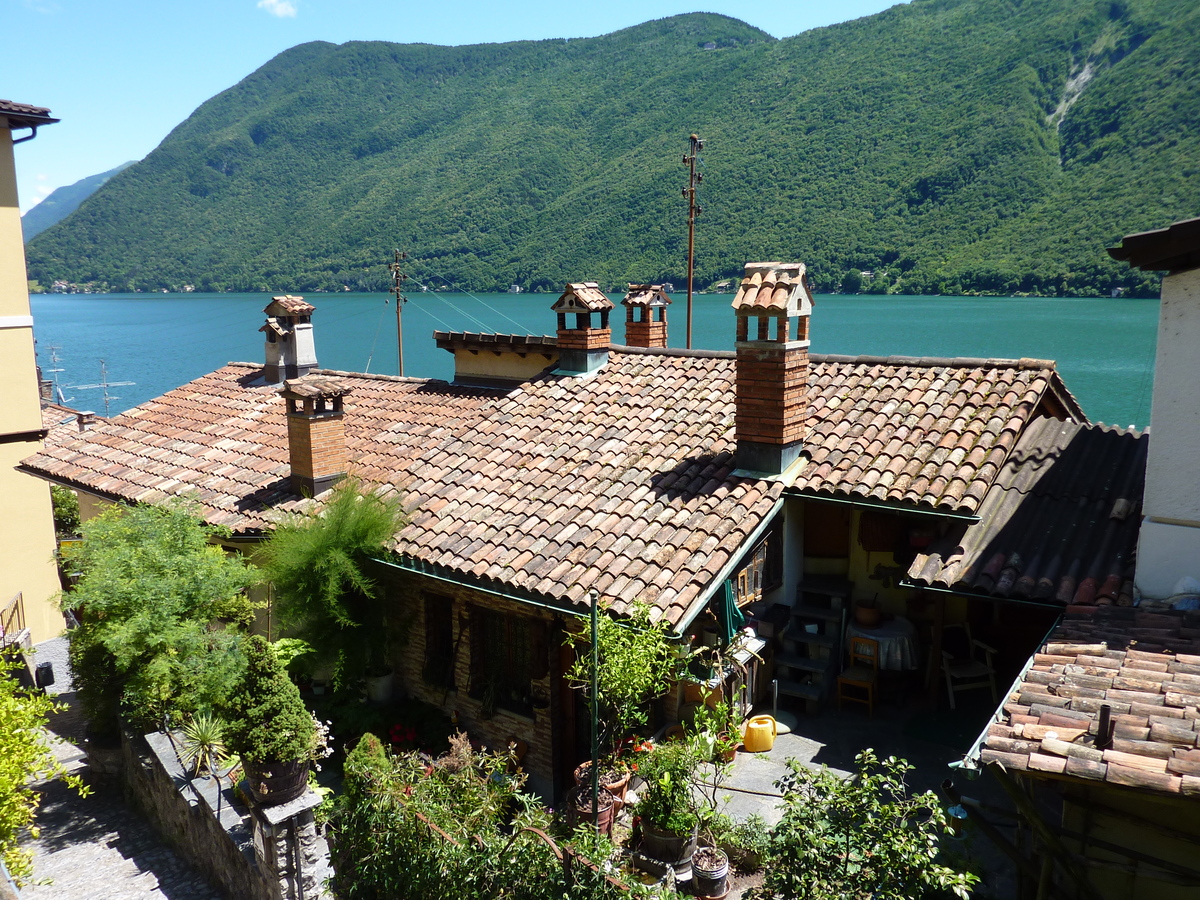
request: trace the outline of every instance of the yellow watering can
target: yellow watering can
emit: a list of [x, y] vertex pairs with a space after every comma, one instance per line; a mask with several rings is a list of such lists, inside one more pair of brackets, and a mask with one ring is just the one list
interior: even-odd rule
[[753, 717], [747, 721], [744, 739], [744, 747], [746, 752], [754, 753], [770, 751], [773, 747], [774, 741], [778, 732], [776, 720], [772, 716], [763, 715]]

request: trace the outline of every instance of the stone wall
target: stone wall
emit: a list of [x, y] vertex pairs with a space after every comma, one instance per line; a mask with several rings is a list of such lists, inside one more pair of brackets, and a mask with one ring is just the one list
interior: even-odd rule
[[279, 900], [279, 894], [261, 873], [255, 858], [251, 828], [245, 810], [236, 805], [233, 791], [224, 780], [219, 784], [212, 778], [189, 780], [168, 735], [160, 733], [141, 736], [124, 732], [123, 738], [125, 798], [146, 816], [160, 836], [229, 897], [239, 900]]
[[[512, 737], [529, 745], [522, 765], [529, 776], [529, 788], [550, 800], [556, 795], [556, 781], [579, 760], [560, 758], [570, 754], [567, 731], [571, 727], [562, 711], [571, 702], [561, 678], [562, 637], [566, 616], [460, 586], [390, 570], [377, 573], [386, 587], [393, 666], [407, 694], [457, 715], [461, 728], [493, 749], [503, 749]], [[471, 672], [471, 610], [484, 609], [541, 622], [544, 639], [536, 650], [545, 675], [531, 683], [535, 702], [531, 716], [508, 710], [498, 704], [494, 711], [486, 711], [481, 699], [470, 696]], [[429, 594], [451, 605], [454, 689], [428, 684], [425, 678], [426, 637], [425, 598]]]
[[311, 790], [292, 803], [275, 807], [245, 809], [237, 799], [230, 783], [206, 777], [191, 781], [168, 734], [156, 733], [143, 737], [126, 732], [122, 734], [123, 776], [127, 800], [145, 815], [159, 834], [231, 900], [327, 900], [330, 896], [322, 886], [331, 873], [328, 848], [315, 825], [312, 810], [321, 800]]

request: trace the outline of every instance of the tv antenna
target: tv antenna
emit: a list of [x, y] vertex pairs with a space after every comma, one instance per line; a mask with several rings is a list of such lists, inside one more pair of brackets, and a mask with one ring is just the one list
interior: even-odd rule
[[58, 346], [50, 344], [47, 348], [50, 352], [52, 368], [44, 370], [52, 374], [53, 388], [54, 394], [57, 398], [59, 404], [65, 406], [75, 398], [65, 398], [63, 392], [61, 385], [59, 383], [58, 373], [66, 371], [58, 365], [61, 361], [57, 354]]
[[695, 219], [703, 210], [696, 202], [698, 185], [702, 182], [704, 176], [696, 171], [696, 165], [699, 158], [699, 152], [704, 148], [704, 142], [697, 134], [693, 133], [689, 137], [689, 153], [683, 157], [683, 164], [689, 167], [688, 186], [682, 189], [682, 194], [688, 201], [688, 247], [687, 280], [686, 333], [686, 348], [692, 349], [694, 249]]
[[120, 399], [122, 397], [110, 395], [108, 388], [116, 386], [124, 386], [137, 384], [132, 381], [122, 381], [112, 382], [108, 381], [106, 363], [102, 358], [100, 364], [101, 379], [99, 383], [93, 384], [70, 386], [76, 389], [82, 390], [89, 389], [101, 389], [103, 393], [106, 419], [110, 414], [110, 401]]
[[398, 374], [404, 377], [404, 367], [401, 316], [402, 306], [407, 301], [403, 294], [403, 283], [409, 279], [403, 270], [403, 264], [408, 258], [408, 254], [397, 249], [394, 252], [394, 260], [389, 266], [393, 280], [396, 302], [397, 339], [398, 359]]

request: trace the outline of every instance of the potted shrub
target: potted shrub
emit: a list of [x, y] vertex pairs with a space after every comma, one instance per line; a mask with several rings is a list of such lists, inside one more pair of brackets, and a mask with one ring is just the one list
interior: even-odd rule
[[727, 854], [718, 847], [706, 846], [696, 850], [691, 860], [693, 890], [698, 897], [712, 898], [723, 897], [727, 891], [727, 879], [729, 871], [729, 860]]
[[650, 857], [679, 866], [689, 864], [695, 849], [699, 817], [693, 790], [694, 771], [699, 761], [691, 741], [659, 745], [644, 756], [639, 765], [639, 773], [645, 782], [640, 790], [637, 811], [642, 827], [642, 852]]
[[279, 805], [299, 797], [306, 790], [309, 765], [319, 751], [316, 723], [304, 706], [297, 688], [289, 678], [284, 667], [268, 642], [255, 634], [245, 640], [246, 669], [239, 689], [232, 699], [226, 745], [240, 756], [251, 793], [262, 805]]

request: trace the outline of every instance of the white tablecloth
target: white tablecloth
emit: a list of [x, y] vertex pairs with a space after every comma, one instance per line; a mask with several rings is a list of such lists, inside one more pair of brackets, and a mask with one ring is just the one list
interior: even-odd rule
[[912, 622], [903, 617], [897, 616], [889, 620], [884, 621], [874, 628], [866, 628], [853, 621], [848, 624], [846, 631], [846, 652], [849, 652], [849, 642], [851, 637], [863, 637], [878, 641], [880, 649], [879, 669], [898, 671], [919, 669], [916, 629]]

